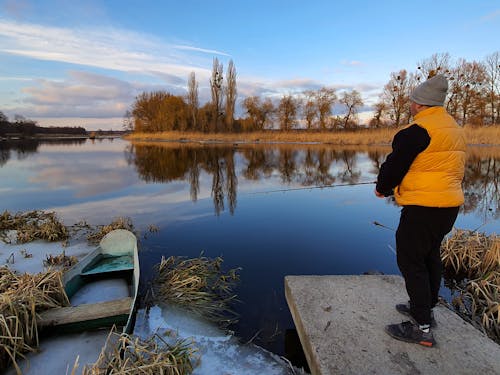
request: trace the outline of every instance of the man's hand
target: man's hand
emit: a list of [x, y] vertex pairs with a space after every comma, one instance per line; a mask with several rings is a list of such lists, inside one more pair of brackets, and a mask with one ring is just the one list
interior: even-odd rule
[[374, 191], [375, 195], [379, 198], [383, 198], [385, 197], [384, 194], [383, 194], [379, 192], [375, 189]]

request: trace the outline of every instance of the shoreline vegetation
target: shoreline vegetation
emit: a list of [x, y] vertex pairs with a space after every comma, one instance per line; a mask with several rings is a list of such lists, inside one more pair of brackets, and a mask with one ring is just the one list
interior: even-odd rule
[[[285, 143], [313, 143], [330, 145], [389, 146], [393, 137], [402, 127], [396, 128], [366, 129], [334, 132], [328, 131], [308, 131], [304, 130], [284, 131], [275, 130], [235, 133], [214, 133], [169, 131], [152, 133], [136, 132], [124, 136], [124, 139], [132, 141], [157, 141], [191, 143], [247, 143], [251, 144], [270, 143], [274, 144]], [[480, 127], [464, 126], [467, 145], [500, 146], [500, 126]]]

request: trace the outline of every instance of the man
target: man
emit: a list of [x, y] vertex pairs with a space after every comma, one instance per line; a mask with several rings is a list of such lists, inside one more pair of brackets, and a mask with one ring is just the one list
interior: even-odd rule
[[410, 317], [410, 321], [386, 326], [386, 332], [396, 339], [429, 347], [437, 345], [430, 328], [435, 325], [431, 309], [437, 304], [442, 272], [440, 246], [444, 237], [452, 228], [464, 198], [461, 183], [463, 179], [465, 160], [465, 140], [463, 131], [443, 107], [448, 88], [447, 79], [442, 75], [436, 75], [419, 85], [410, 96], [411, 104], [411, 112], [414, 122], [394, 136], [391, 152], [380, 168], [375, 193], [377, 197], [385, 197], [394, 194], [396, 202], [402, 207], [399, 225], [396, 232], [397, 262], [405, 281], [406, 289], [409, 296], [409, 303], [396, 305], [397, 311]]

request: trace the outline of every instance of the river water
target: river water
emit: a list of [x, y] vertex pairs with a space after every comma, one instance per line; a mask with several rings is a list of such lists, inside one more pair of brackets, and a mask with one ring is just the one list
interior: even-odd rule
[[[321, 145], [276, 145], [149, 143], [132, 143], [119, 139], [102, 140], [0, 141], [0, 209], [13, 212], [37, 209], [55, 211], [67, 226], [85, 219], [90, 224], [107, 224], [117, 217], [130, 217], [134, 225], [141, 233], [141, 271], [145, 285], [153, 273], [153, 266], [164, 256], [222, 256], [224, 269], [239, 267], [241, 280], [236, 292], [240, 301], [233, 307], [240, 315], [240, 321], [231, 328], [243, 342], [249, 340], [277, 354], [293, 357], [295, 343], [294, 326], [285, 300], [283, 280], [285, 275], [361, 274], [368, 271], [399, 274], [395, 258], [394, 228], [398, 225], [399, 209], [391, 199], [377, 199], [372, 192], [378, 169], [389, 151], [389, 147], [343, 148]], [[479, 147], [469, 149], [464, 186], [466, 201], [456, 222], [456, 228], [499, 233], [499, 191], [500, 147]], [[451, 292], [443, 285], [441, 293], [446, 298]], [[151, 232], [152, 225], [159, 230]]]

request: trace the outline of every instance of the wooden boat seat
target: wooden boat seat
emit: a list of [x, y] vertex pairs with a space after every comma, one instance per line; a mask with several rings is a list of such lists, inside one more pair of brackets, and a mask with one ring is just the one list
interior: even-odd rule
[[84, 304], [76, 306], [64, 307], [51, 309], [41, 313], [37, 322], [40, 327], [49, 327], [77, 323], [101, 319], [121, 315], [128, 315], [134, 298], [128, 297], [122, 299], [90, 304]]

